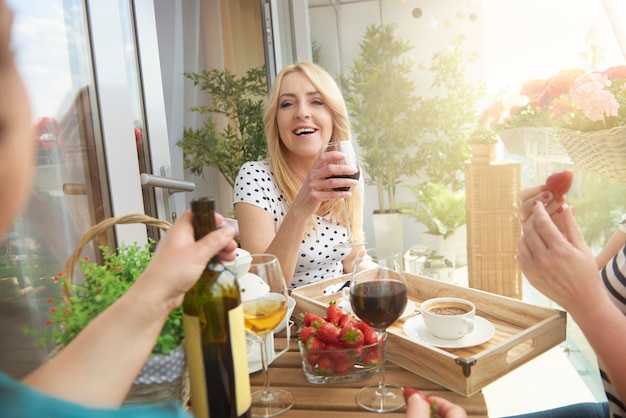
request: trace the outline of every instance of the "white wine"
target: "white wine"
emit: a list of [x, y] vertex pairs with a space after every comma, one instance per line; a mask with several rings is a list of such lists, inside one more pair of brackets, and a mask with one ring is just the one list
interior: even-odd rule
[[243, 303], [244, 311], [245, 329], [261, 338], [265, 338], [268, 334], [276, 328], [281, 321], [285, 318], [287, 310], [287, 304], [281, 294], [276, 298], [267, 297]]
[[[221, 264], [218, 254], [210, 261], [195, 286], [186, 293], [183, 303], [183, 314], [186, 350], [189, 368], [191, 392], [191, 408], [196, 418], [238, 418], [251, 416], [251, 394], [248, 370], [247, 351], [240, 348], [246, 346], [243, 308], [240, 295], [240, 290], [234, 275]], [[191, 203], [196, 241], [215, 229], [214, 200], [207, 198], [197, 198]]]

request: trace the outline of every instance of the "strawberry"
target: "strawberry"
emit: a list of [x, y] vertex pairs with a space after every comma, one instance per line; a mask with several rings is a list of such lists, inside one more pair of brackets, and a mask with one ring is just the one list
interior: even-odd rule
[[[316, 351], [324, 350], [326, 345], [314, 336], [309, 337], [305, 346], [308, 350], [307, 355], [307, 360], [311, 366], [315, 366], [317, 364], [319, 357], [319, 353]], [[312, 350], [316, 350], [315, 352]]]
[[354, 327], [349, 326], [341, 328], [339, 340], [343, 343], [344, 347], [353, 348], [362, 346], [364, 343], [364, 335], [362, 331]]
[[363, 345], [368, 345], [373, 344], [378, 342], [378, 335], [374, 328], [368, 327], [363, 331], [364, 340]]
[[373, 365], [378, 363], [378, 349], [377, 345], [372, 347], [368, 347], [364, 349], [361, 358], [363, 364], [368, 365]]
[[304, 314], [303, 319], [303, 324], [305, 327], [310, 326], [315, 326], [314, 324], [325, 322], [324, 318], [322, 318], [319, 316], [315, 314], [308, 312]]
[[337, 344], [339, 343], [340, 329], [331, 322], [323, 322], [318, 328], [316, 334], [317, 338], [323, 342], [329, 344], [327, 343]]
[[324, 356], [320, 357], [317, 364], [318, 370], [318, 374], [322, 375], [327, 374], [331, 374], [334, 372], [335, 368], [335, 361], [329, 356]]
[[548, 190], [556, 197], [563, 195], [568, 192], [572, 184], [573, 178], [573, 170], [565, 170], [560, 172], [556, 172], [552, 174], [546, 179], [546, 184], [540, 189], [543, 191]]
[[326, 321], [327, 321], [335, 325], [338, 325], [341, 318], [344, 314], [342, 308], [333, 301], [329, 303], [326, 314]]
[[311, 336], [307, 341], [306, 347], [310, 350], [323, 350], [326, 348], [326, 344], [320, 340], [315, 336]]
[[300, 341], [305, 344], [306, 344], [308, 340], [310, 337], [315, 335], [316, 331], [315, 327], [311, 326], [308, 326], [301, 329], [299, 335]]
[[335, 373], [342, 373], [346, 372], [350, 370], [354, 364], [354, 362], [348, 359], [344, 360], [346, 361], [340, 361], [336, 362], [335, 367], [334, 369]]
[[362, 331], [365, 335], [367, 329], [373, 329], [373, 327], [362, 321], [357, 321], [357, 323], [356, 327]]
[[348, 313], [344, 313], [346, 314], [343, 314], [338, 323], [338, 324], [340, 328], [351, 327], [356, 327], [357, 323], [357, 321], [355, 317]]

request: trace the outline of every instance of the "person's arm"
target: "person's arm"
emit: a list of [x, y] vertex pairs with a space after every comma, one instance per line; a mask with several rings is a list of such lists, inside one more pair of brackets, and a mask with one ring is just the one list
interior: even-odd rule
[[[212, 257], [219, 252], [223, 260], [232, 260], [235, 256], [234, 230], [230, 228], [220, 229], [195, 242], [190, 212], [186, 211], [166, 233], [158, 245], [152, 261], [130, 290], [96, 318], [73, 340], [57, 354], [23, 379], [23, 383], [48, 395], [92, 407], [117, 407], [122, 403], [133, 382], [149, 356], [153, 346], [170, 311], [181, 305], [186, 291], [192, 287]], [[221, 223], [221, 215], [216, 215], [217, 224]]]
[[[614, 232], [608, 241], [597, 256], [596, 255], [596, 260], [598, 268], [599, 269], [603, 268], [618, 252], [626, 243], [626, 228], [622, 225], [620, 220], [620, 223], [618, 227]], [[623, 216], [622, 220], [623, 222], [624, 218]]]
[[[542, 204], [535, 204], [532, 208], [532, 214], [523, 225], [523, 235], [518, 244], [518, 262], [529, 282], [542, 293], [560, 305], [569, 312], [584, 334], [622, 399], [626, 399], [626, 370], [623, 366], [622, 356], [626, 349], [626, 318], [612, 302], [602, 285], [595, 258], [587, 245], [576, 221], [571, 207], [566, 208], [560, 213], [551, 217]], [[552, 221], [555, 216], [559, 218], [560, 228]]]

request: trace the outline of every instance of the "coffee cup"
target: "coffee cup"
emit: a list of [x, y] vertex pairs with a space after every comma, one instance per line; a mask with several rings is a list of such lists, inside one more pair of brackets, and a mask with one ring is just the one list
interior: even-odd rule
[[421, 305], [421, 312], [424, 322], [430, 333], [439, 338], [448, 340], [461, 338], [473, 331], [474, 327], [474, 320], [476, 309], [473, 303], [465, 299], [452, 297], [439, 297], [426, 300]]

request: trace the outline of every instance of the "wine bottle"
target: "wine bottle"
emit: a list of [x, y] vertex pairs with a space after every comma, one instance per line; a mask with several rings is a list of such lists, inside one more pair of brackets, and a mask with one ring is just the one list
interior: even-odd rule
[[[186, 293], [183, 303], [183, 315], [186, 349], [190, 378], [191, 396], [191, 408], [196, 418], [230, 418], [251, 417], [251, 394], [246, 350], [240, 347], [246, 347], [243, 307], [241, 303], [240, 290], [234, 275], [222, 265], [217, 254], [208, 264], [194, 287]], [[215, 229], [215, 204], [212, 199], [204, 197], [193, 200], [191, 204], [196, 241]]]

